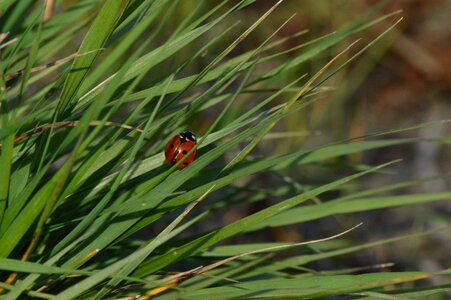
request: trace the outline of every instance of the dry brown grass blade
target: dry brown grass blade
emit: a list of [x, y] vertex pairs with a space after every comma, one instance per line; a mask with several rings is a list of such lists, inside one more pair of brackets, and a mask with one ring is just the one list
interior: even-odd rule
[[5, 33], [0, 34], [0, 43], [1, 43], [6, 39], [9, 34], [9, 32]]
[[138, 300], [146, 300], [152, 298], [152, 297], [162, 293], [167, 290], [178, 285], [187, 280], [193, 277], [198, 276], [206, 272], [216, 268], [224, 264], [242, 257], [260, 253], [278, 249], [280, 249], [316, 243], [322, 242], [337, 238], [355, 229], [364, 223], [360, 223], [355, 226], [351, 228], [332, 236], [320, 239], [296, 243], [284, 245], [275, 246], [256, 250], [244, 253], [227, 258], [206, 266], [202, 266], [183, 272], [173, 275], [161, 280], [164, 285], [153, 289], [148, 291], [145, 295], [139, 297]]
[[0, 50], [16, 42], [17, 42], [18, 39], [16, 38], [13, 39], [4, 43], [2, 42], [9, 36], [9, 32], [5, 32], [7, 33], [1, 33], [0, 36]]
[[[64, 58], [42, 65], [35, 67], [30, 70], [30, 73], [36, 73], [42, 71], [51, 67], [58, 66], [66, 63], [74, 59], [74, 58], [82, 56], [87, 55], [94, 52], [104, 50], [102, 49], [96, 49], [98, 50], [89, 51], [85, 53], [79, 54], [75, 53], [68, 56]], [[16, 72], [8, 74], [5, 75], [5, 81], [7, 82], [11, 80], [19, 77], [23, 75], [25, 71], [24, 69], [23, 69]], [[17, 39], [14, 39], [0, 46], [0, 49], [7, 46], [6, 44], [10, 44], [16, 40]]]
[[44, 10], [44, 15], [43, 19], [45, 23], [46, 22], [50, 20], [52, 16], [54, 5], [54, 0], [46, 0], [45, 11]]
[[[75, 127], [79, 125], [80, 121], [69, 121], [65, 122], [60, 122], [53, 124], [46, 124], [42, 126], [27, 132], [20, 136], [16, 138], [14, 142], [17, 143], [36, 134], [46, 131], [50, 129], [60, 129], [70, 127]], [[89, 121], [89, 126], [101, 126], [99, 125], [116, 127], [125, 129], [139, 132], [143, 132], [143, 130], [139, 128], [130, 126], [126, 124], [122, 124], [118, 123], [110, 122], [109, 121], [105, 122], [95, 120], [90, 122]], [[0, 146], [1, 148], [1, 143]]]
[[7, 42], [4, 42], [6, 43], [0, 45], [0, 50], [8, 46], [9, 46], [14, 43], [18, 41], [18, 40], [19, 39], [15, 38]]

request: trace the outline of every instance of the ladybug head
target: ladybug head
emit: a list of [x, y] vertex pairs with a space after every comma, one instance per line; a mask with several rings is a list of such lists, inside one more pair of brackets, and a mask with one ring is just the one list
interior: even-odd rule
[[196, 143], [197, 141], [196, 135], [190, 131], [184, 131], [180, 133], [181, 138], [188, 141], [192, 141], [192, 142]]

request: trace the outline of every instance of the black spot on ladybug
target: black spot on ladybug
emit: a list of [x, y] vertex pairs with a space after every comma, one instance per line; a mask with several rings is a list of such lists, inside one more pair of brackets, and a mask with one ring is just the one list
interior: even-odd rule
[[173, 143], [172, 145], [171, 143], [170, 148], [173, 149], [174, 147]]
[[182, 154], [187, 154], [188, 153], [185, 149], [184, 151], [183, 149]]
[[184, 162], [183, 165], [188, 165], [189, 163], [188, 162]]

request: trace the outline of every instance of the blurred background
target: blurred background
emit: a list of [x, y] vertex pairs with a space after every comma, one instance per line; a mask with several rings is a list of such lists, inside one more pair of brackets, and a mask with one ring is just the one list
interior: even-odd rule
[[[321, 99], [277, 126], [253, 154], [262, 156], [288, 152], [293, 149], [305, 149], [338, 141], [394, 129], [404, 128], [430, 122], [435, 122], [451, 118], [451, 1], [443, 0], [421, 1], [402, 0], [398, 1], [386, 1], [372, 19], [387, 13], [402, 10], [399, 14], [343, 42], [337, 47], [330, 49], [330, 56], [320, 55], [293, 75], [292, 80], [304, 73], [313, 74], [325, 64], [331, 56], [341, 51], [351, 43], [361, 38], [354, 53], [399, 19], [403, 18], [394, 31], [380, 41], [350, 66], [340, 71], [322, 85], [323, 92], [315, 96]], [[396, 194], [439, 192], [450, 191], [451, 147], [437, 143], [421, 142], [392, 147], [343, 158], [339, 161], [332, 161], [329, 165], [309, 166], [284, 174], [263, 174], [236, 185], [269, 187], [288, 182], [299, 189], [310, 184], [325, 183], [351, 172], [358, 166], [375, 165], [396, 159], [402, 159], [390, 174], [386, 172], [363, 178], [360, 189], [382, 187], [389, 184], [427, 178], [432, 179], [397, 190]], [[269, 232], [242, 237], [249, 242], [266, 240], [293, 241], [313, 239], [335, 233], [338, 228], [345, 228], [364, 221], [364, 228], [353, 234], [354, 243], [358, 244], [449, 225], [451, 213], [451, 201], [434, 204], [411, 206], [360, 214], [341, 215], [295, 226], [275, 228]], [[286, 20], [295, 14], [289, 23], [278, 33], [279, 37], [287, 37], [301, 33], [297, 40], [308, 41], [334, 32], [352, 20], [380, 5], [381, 1], [343, 1], [287, 0], [241, 45], [243, 51], [257, 45], [263, 41]], [[451, 261], [451, 231], [436, 232], [426, 237], [398, 242], [343, 257], [343, 267], [375, 265], [379, 263], [394, 262], [390, 270], [397, 271], [417, 270], [436, 271], [450, 267]], [[258, 1], [239, 15], [238, 31], [244, 31], [277, 1]], [[390, 136], [398, 138], [421, 137], [425, 139], [441, 136], [451, 136], [450, 127], [438, 124]], [[259, 202], [253, 207], [240, 207], [217, 216], [226, 224], [264, 207], [269, 203]], [[322, 261], [312, 267], [317, 270], [332, 268], [328, 261]], [[284, 47], [293, 47], [294, 41], [288, 40]], [[205, 120], [219, 114], [215, 112], [201, 119]], [[322, 202], [339, 195], [327, 195]], [[274, 203], [281, 199], [274, 198], [268, 202]], [[221, 1], [211, 1], [212, 7]], [[188, 10], [192, 4], [185, 3]]]

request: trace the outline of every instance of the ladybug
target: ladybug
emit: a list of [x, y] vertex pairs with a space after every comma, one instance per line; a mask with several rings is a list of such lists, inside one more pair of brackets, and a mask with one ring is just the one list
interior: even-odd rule
[[[179, 161], [196, 145], [197, 141], [196, 135], [190, 131], [184, 131], [170, 139], [165, 148], [165, 161], [170, 165], [174, 165]], [[179, 170], [184, 168], [188, 166], [194, 159], [197, 151], [193, 151], [178, 167]]]

